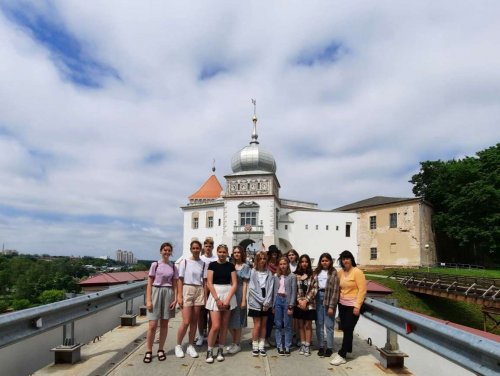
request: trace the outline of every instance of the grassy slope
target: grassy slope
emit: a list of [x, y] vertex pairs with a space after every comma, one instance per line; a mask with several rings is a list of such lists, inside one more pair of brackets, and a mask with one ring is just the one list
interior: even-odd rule
[[[397, 299], [399, 307], [428, 315], [434, 317], [478, 329], [483, 330], [483, 316], [480, 306], [463, 302], [459, 302], [448, 299], [419, 294], [415, 294], [408, 291], [397, 281], [382, 277], [378, 278], [371, 275], [366, 277], [392, 289], [394, 292], [387, 297]], [[487, 324], [488, 331], [500, 335], [500, 327], [492, 331], [491, 329], [494, 325], [492, 321], [488, 319]], [[437, 269], [441, 272], [444, 269]]]

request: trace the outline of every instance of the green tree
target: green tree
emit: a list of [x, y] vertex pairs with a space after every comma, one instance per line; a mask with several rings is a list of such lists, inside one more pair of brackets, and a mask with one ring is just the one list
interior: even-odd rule
[[467, 157], [460, 160], [421, 162], [420, 172], [412, 177], [410, 181], [414, 186], [413, 191], [417, 197], [422, 197], [433, 205], [434, 213], [432, 221], [438, 239], [439, 255], [442, 260], [480, 264], [498, 263], [499, 259], [497, 246], [500, 240], [500, 143], [485, 150], [479, 152], [473, 157]]
[[17, 311], [18, 310], [20, 310], [28, 308], [31, 306], [31, 302], [27, 299], [14, 299], [12, 303], [12, 308]]
[[53, 289], [51, 290], [46, 290], [41, 293], [38, 298], [38, 301], [42, 304], [47, 304], [59, 301], [64, 300], [65, 296], [65, 294], [64, 290], [57, 290]]

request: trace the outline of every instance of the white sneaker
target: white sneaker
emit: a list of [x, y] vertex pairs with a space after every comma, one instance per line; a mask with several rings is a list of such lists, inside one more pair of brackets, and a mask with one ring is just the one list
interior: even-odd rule
[[198, 336], [198, 337], [195, 344], [197, 346], [202, 346], [204, 341], [204, 339], [202, 335]]
[[241, 347], [239, 345], [235, 344], [234, 343], [228, 351], [229, 354], [235, 354], [241, 351]]
[[225, 360], [225, 358], [223, 354], [223, 348], [219, 348], [217, 352], [217, 356], [216, 360], [220, 362]]
[[194, 347], [192, 345], [188, 345], [186, 352], [189, 356], [193, 358], [197, 358], [198, 356], [198, 354]]
[[175, 356], [178, 358], [183, 358], [185, 355], [183, 349], [181, 345], [176, 345], [175, 348]]
[[227, 352], [231, 352], [230, 351], [235, 345], [234, 343], [230, 344], [232, 345], [226, 346], [226, 348], [225, 348]]
[[303, 355], [305, 350], [305, 345], [300, 344], [302, 345], [300, 345], [299, 354], [302, 355]]
[[341, 356], [337, 353], [334, 358], [330, 361], [330, 364], [333, 365], [337, 366], [346, 363], [346, 359]]
[[213, 354], [212, 350], [208, 350], [207, 352], [206, 361], [208, 363], [213, 363], [214, 361]]

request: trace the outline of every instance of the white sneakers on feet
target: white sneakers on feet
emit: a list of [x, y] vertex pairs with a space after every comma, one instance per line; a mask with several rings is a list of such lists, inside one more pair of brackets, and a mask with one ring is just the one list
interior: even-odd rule
[[334, 357], [330, 362], [331, 365], [337, 366], [346, 363], [346, 359], [341, 356], [337, 353]]
[[175, 356], [178, 358], [183, 358], [185, 355], [183, 349], [181, 345], [176, 345], [175, 348]]
[[241, 351], [241, 349], [240, 345], [234, 344], [232, 345], [231, 346], [229, 350], [228, 348], [228, 353], [231, 354], [235, 354]]
[[225, 360], [225, 358], [223, 354], [223, 348], [218, 348], [217, 354], [217, 358], [215, 359], [220, 362]]
[[198, 354], [193, 345], [188, 345], [186, 352], [189, 356], [193, 358], [197, 358], [198, 356]]

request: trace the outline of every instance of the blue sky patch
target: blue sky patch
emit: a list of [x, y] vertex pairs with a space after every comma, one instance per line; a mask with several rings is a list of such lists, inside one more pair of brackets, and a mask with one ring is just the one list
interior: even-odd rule
[[221, 65], [205, 65], [201, 70], [198, 76], [198, 80], [202, 81], [211, 79], [219, 74], [227, 72], [227, 68]]
[[22, 3], [18, 8], [5, 6], [5, 5], [0, 8], [7, 17], [14, 23], [18, 25], [24, 30], [37, 42], [41, 44], [50, 51], [53, 62], [64, 78], [78, 85], [91, 88], [100, 88], [102, 79], [106, 77], [112, 77], [119, 79], [118, 73], [111, 67], [94, 60], [83, 47], [81, 42], [67, 30], [62, 22], [58, 21], [57, 12], [50, 18], [38, 13], [36, 9], [30, 6], [29, 3]]
[[163, 152], [152, 152], [144, 158], [144, 163], [150, 165], [160, 164], [161, 163], [167, 159], [167, 155]]
[[338, 60], [347, 53], [347, 48], [341, 43], [337, 41], [334, 41], [326, 46], [319, 49], [311, 50], [303, 53], [295, 60], [298, 65], [312, 66], [318, 64], [326, 63], [330, 63], [334, 62]]

